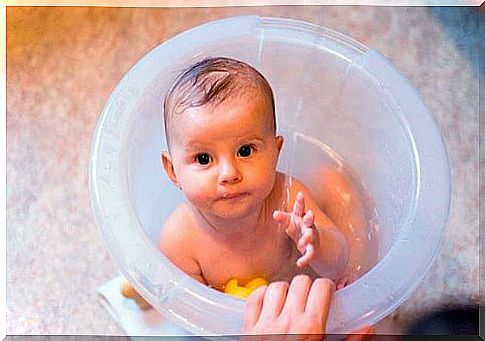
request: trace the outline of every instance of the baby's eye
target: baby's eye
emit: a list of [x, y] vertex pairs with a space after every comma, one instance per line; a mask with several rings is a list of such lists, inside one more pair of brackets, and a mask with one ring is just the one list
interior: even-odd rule
[[196, 155], [196, 161], [201, 165], [207, 165], [211, 160], [211, 158], [209, 154], [205, 153], [201, 153]]
[[252, 146], [248, 145], [243, 145], [238, 151], [238, 156], [245, 157], [249, 157], [252, 153], [254, 149]]

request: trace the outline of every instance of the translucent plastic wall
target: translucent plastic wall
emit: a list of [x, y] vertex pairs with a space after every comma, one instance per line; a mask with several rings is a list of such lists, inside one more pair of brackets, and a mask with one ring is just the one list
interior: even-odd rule
[[263, 73], [275, 91], [278, 131], [286, 138], [278, 168], [303, 180], [311, 188], [319, 185], [313, 169], [343, 161], [353, 169], [368, 190], [379, 218], [379, 263], [359, 280], [335, 294], [327, 331], [337, 333], [350, 331], [367, 324], [373, 324], [396, 308], [411, 292], [428, 269], [438, 249], [448, 215], [450, 184], [448, 160], [442, 139], [433, 118], [412, 86], [378, 53], [336, 32], [298, 21], [250, 16], [230, 18], [200, 26], [176, 36], [153, 50], [131, 69], [112, 94], [99, 120], [91, 151], [90, 182], [93, 205], [98, 223], [108, 247], [123, 273], [160, 312], [194, 333], [201, 334], [235, 334], [239, 331], [243, 301], [225, 295], [195, 282], [173, 265], [157, 249], [160, 228], [170, 213], [183, 199], [182, 194], [165, 176], [159, 159], [161, 150], [166, 149], [161, 110], [163, 97], [178, 73], [189, 65], [207, 56], [227, 56], [247, 62]]

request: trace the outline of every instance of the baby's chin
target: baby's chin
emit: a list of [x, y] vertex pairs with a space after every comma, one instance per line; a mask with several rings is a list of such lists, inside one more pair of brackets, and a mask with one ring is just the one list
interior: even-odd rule
[[232, 203], [228, 202], [223, 205], [216, 205], [212, 210], [213, 214], [221, 218], [231, 219], [244, 218], [246, 217], [255, 211], [256, 207], [255, 207], [249, 203]]
[[206, 212], [221, 219], [235, 220], [236, 219], [243, 219], [259, 211], [261, 204], [262, 200], [255, 200], [251, 195], [247, 194], [239, 198], [220, 199], [215, 201], [210, 209]]

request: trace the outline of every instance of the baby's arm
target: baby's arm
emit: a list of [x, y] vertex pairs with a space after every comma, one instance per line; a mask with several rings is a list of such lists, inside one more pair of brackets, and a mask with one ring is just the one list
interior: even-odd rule
[[302, 256], [298, 259], [297, 264], [300, 267], [310, 265], [318, 275], [336, 280], [340, 279], [346, 267], [349, 257], [349, 248], [346, 239], [340, 231], [330, 219], [321, 211], [312, 198], [308, 190], [301, 182], [294, 180], [290, 191], [290, 198], [295, 198], [294, 201], [289, 203], [293, 210], [289, 213], [275, 210], [274, 219], [279, 222], [287, 225], [286, 231], [295, 243]]
[[190, 215], [187, 211], [185, 204], [181, 204], [170, 216], [165, 223], [161, 233], [159, 244], [160, 249], [174, 264], [191, 277], [200, 282], [207, 285], [196, 257], [198, 248], [195, 242], [197, 238], [194, 238], [193, 225], [192, 219], [189, 218]]

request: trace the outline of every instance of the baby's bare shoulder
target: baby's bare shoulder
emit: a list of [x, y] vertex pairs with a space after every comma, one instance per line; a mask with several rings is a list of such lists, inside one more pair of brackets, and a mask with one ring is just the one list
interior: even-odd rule
[[200, 238], [193, 214], [187, 204], [182, 203], [171, 214], [166, 221], [162, 229], [160, 237], [159, 246], [160, 250], [176, 265], [189, 275], [200, 282], [205, 283], [201, 271], [198, 260], [199, 249], [197, 245], [199, 245]]
[[196, 222], [190, 209], [186, 203], [182, 203], [171, 213], [165, 222], [162, 229], [160, 239], [160, 243], [163, 248], [171, 247], [174, 245], [178, 245], [188, 243], [192, 238], [190, 237], [195, 229]]
[[276, 183], [277, 185], [285, 190], [289, 189], [290, 199], [290, 204], [292, 205], [297, 194], [300, 190], [306, 196], [310, 196], [310, 192], [305, 184], [296, 178], [287, 174], [281, 172], [277, 172]]

